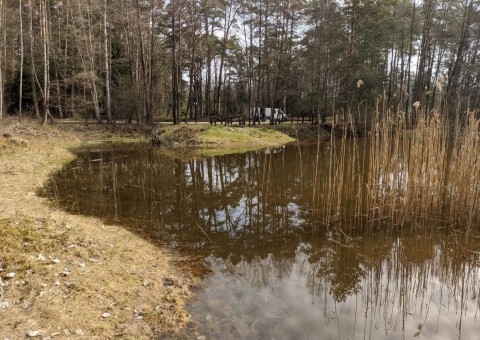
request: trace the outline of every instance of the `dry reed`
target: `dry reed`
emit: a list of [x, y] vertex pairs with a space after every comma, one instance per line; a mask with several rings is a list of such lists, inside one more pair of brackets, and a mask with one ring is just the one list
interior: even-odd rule
[[[416, 109], [414, 125], [402, 112], [385, 112], [378, 109], [372, 118], [365, 140], [358, 139], [353, 115], [348, 114], [335, 128], [343, 130], [339, 137], [332, 136], [327, 170], [316, 183], [317, 191], [315, 210], [322, 219], [323, 224], [327, 226], [334, 225], [347, 228], [355, 227], [387, 225], [393, 227], [411, 225], [415, 226], [436, 225], [470, 228], [480, 225], [479, 195], [480, 187], [479, 128], [480, 122], [472, 112], [463, 113], [463, 119], [459, 119], [454, 130], [450, 129], [447, 117], [436, 110], [428, 113]], [[347, 138], [348, 134], [354, 138]]]

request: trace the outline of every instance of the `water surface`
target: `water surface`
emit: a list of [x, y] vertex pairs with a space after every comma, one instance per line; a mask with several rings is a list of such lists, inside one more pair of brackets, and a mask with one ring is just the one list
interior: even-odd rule
[[[320, 200], [327, 197], [327, 179], [331, 144], [315, 145], [294, 145], [239, 154], [186, 160], [165, 155], [146, 146], [117, 146], [87, 150], [79, 153], [77, 158], [53, 178], [49, 190], [63, 208], [73, 212], [98, 216], [110, 221], [116, 221], [155, 242], [166, 244], [203, 257], [212, 271], [205, 279], [205, 285], [190, 308], [200, 333], [212, 339], [398, 339], [418, 337], [428, 339], [480, 339], [480, 325], [476, 318], [480, 303], [479, 266], [480, 238], [477, 232], [451, 228], [437, 221], [399, 227], [380, 223], [374, 227], [356, 226], [349, 220], [323, 222]], [[340, 200], [352, 215], [359, 213], [351, 196]]]

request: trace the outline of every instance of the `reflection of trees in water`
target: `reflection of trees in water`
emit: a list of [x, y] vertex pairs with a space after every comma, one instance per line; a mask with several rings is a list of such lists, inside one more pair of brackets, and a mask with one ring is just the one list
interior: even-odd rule
[[[272, 163], [276, 154], [266, 154], [262, 152], [253, 152], [246, 155], [220, 157], [213, 159], [195, 160], [191, 168], [196, 168], [195, 192], [207, 194], [202, 197], [192, 195], [193, 203], [205, 218], [197, 219], [193, 221], [186, 220], [185, 227], [192, 237], [205, 237], [200, 231], [205, 231], [213, 242], [208, 244], [217, 256], [227, 257], [231, 253], [239, 252], [243, 256], [247, 253], [252, 255], [259, 254], [267, 255], [271, 251], [285, 252], [289, 247], [294, 254], [295, 245], [289, 246], [289, 236], [297, 237], [299, 225], [295, 212], [289, 209], [289, 205], [298, 203], [287, 199], [293, 196], [293, 190], [288, 186], [289, 177], [286, 170], [280, 167], [274, 167]], [[181, 202], [185, 204], [191, 204], [187, 196]], [[190, 223], [198, 226], [196, 230], [192, 230]]]
[[[397, 229], [343, 232], [336, 227], [324, 231], [321, 227], [313, 228], [313, 213], [311, 209], [314, 157], [317, 150], [304, 147], [302, 156], [303, 166], [299, 165], [299, 156], [295, 147], [285, 147], [268, 152], [260, 151], [239, 155], [187, 160], [172, 159], [147, 148], [121, 153], [101, 152], [84, 154], [55, 179], [61, 205], [72, 210], [119, 220], [134, 230], [164, 241], [167, 234], [182, 243], [195, 244], [195, 250], [209, 256], [214, 261], [222, 261], [225, 269], [235, 279], [242, 280], [257, 288], [268, 287], [291, 276], [293, 271], [298, 270], [311, 292], [313, 300], [323, 300], [324, 304], [347, 302], [354, 295], [360, 296], [366, 320], [382, 320], [386, 331], [405, 328], [406, 321], [413, 313], [415, 320], [426, 318], [433, 304], [462, 311], [473, 303], [479, 308], [480, 287], [475, 283], [479, 276], [479, 245], [474, 243], [477, 239], [460, 232], [431, 227], [410, 231]], [[336, 206], [321, 202], [320, 206], [336, 210]], [[325, 199], [338, 193], [323, 193], [319, 197]], [[459, 319], [467, 314], [459, 313]]]
[[330, 231], [326, 233], [316, 233], [310, 243], [302, 244], [299, 248], [299, 252], [303, 254], [304, 258], [300, 266], [302, 274], [307, 277], [307, 286], [316, 292], [328, 285], [330, 293], [336, 301], [345, 301], [348, 296], [358, 293], [361, 289], [360, 283], [365, 274], [364, 258], [357, 252], [356, 247], [352, 244], [348, 245], [343, 243], [344, 235]]
[[[346, 240], [344, 236], [330, 236], [299, 248], [301, 254], [299, 263], [301, 272], [306, 279], [307, 285], [317, 297], [324, 297], [325, 311], [329, 304], [344, 302], [349, 305], [348, 299], [358, 294], [362, 296], [360, 310], [364, 311], [365, 322], [373, 322], [375, 327], [384, 327], [386, 333], [407, 329], [407, 323], [418, 320], [417, 335], [421, 333], [423, 325], [428, 320], [440, 320], [442, 315], [454, 317], [460, 335], [462, 331], [462, 318], [469, 318], [471, 323], [480, 308], [480, 289], [478, 285], [480, 253], [480, 242], [444, 231], [434, 232], [412, 231], [399, 234], [388, 231], [369, 233]], [[442, 327], [438, 324], [430, 327]], [[322, 294], [328, 291], [330, 295]], [[368, 328], [364, 331], [369, 334]]]
[[[312, 234], [310, 242], [300, 243], [294, 258], [280, 258], [272, 254], [266, 257], [258, 256], [250, 260], [244, 259], [235, 264], [231, 259], [211, 258], [213, 265], [228, 273], [231, 280], [266, 291], [274, 290], [279, 284], [299, 275], [310, 292], [313, 304], [324, 312], [324, 323], [338, 322], [342, 333], [341, 338], [346, 338], [347, 329], [356, 329], [357, 334], [363, 333], [368, 338], [377, 338], [374, 334], [391, 334], [397, 332], [410, 336], [424, 332], [427, 336], [452, 330], [456, 326], [458, 332], [466, 332], [466, 339], [471, 338], [475, 316], [480, 308], [478, 278], [480, 274], [479, 261], [480, 242], [461, 243], [448, 233], [439, 231], [433, 234], [416, 230], [397, 233], [387, 231], [353, 235], [320, 232]], [[466, 320], [469, 328], [462, 330], [462, 323]]]
[[[260, 289], [267, 287], [271, 287], [276, 282], [280, 282], [287, 278], [291, 273], [295, 263], [294, 259], [276, 256], [271, 255], [264, 257], [256, 256], [249, 261], [243, 260], [236, 263], [233, 262], [229, 259], [224, 260], [222, 264], [226, 271], [231, 275], [251, 286]], [[217, 261], [221, 261], [218, 258]]]
[[[80, 160], [69, 167], [63, 181], [57, 179], [62, 205], [69, 207], [71, 202], [77, 202], [73, 209], [122, 221], [154, 236], [173, 234], [178, 242], [197, 242], [203, 239], [203, 252], [226, 258], [233, 253], [252, 258], [258, 253], [264, 258], [270, 253], [293, 257], [298, 243], [309, 230], [311, 223], [309, 204], [311, 197], [311, 174], [307, 171], [299, 173], [298, 154], [295, 148], [279, 148], [267, 151], [256, 151], [241, 155], [233, 155], [184, 161], [170, 158], [154, 151], [146, 149], [138, 149], [122, 153], [102, 151], [80, 155]], [[87, 166], [77, 166], [80, 162]]]

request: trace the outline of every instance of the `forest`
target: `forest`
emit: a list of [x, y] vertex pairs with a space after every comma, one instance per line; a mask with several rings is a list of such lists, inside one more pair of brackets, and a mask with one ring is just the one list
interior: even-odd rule
[[150, 124], [162, 118], [175, 123], [221, 114], [248, 113], [251, 107], [278, 107], [292, 115], [309, 114], [324, 118], [339, 112], [349, 112], [363, 116], [374, 112], [381, 103], [383, 109], [408, 115], [420, 106], [427, 112], [435, 110], [451, 117], [460, 112], [480, 107], [480, 3], [471, 0], [222, 0], [0, 0], [0, 116], [36, 117], [41, 122], [72, 117], [110, 123], [119, 120]]

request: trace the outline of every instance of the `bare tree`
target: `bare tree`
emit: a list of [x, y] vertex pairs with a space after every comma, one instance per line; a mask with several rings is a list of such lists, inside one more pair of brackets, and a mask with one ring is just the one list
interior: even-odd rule
[[230, 32], [234, 23], [235, 23], [237, 13], [241, 7], [234, 1], [224, 1], [223, 24], [223, 34], [221, 46], [220, 57], [220, 61], [218, 73], [219, 73], [218, 78], [215, 99], [215, 111], [217, 114], [221, 113], [222, 90], [223, 82], [223, 75], [225, 63], [225, 60], [227, 56], [227, 43], [230, 37]]
[[172, 79], [172, 109], [173, 123], [176, 124], [180, 123], [180, 96], [181, 66], [180, 55], [179, 50], [181, 42], [181, 29], [178, 21], [180, 21], [180, 16], [177, 12], [179, 11], [177, 5], [178, 1], [174, 0], [171, 3], [171, 37], [172, 35], [171, 42], [171, 58], [172, 67], [171, 65]]
[[41, 31], [43, 47], [43, 68], [44, 72], [43, 77], [43, 92], [42, 90], [43, 98], [43, 111], [42, 126], [46, 125], [48, 118], [50, 114], [49, 109], [50, 83], [50, 59], [49, 24], [47, 0], [40, 0], [40, 11]]
[[19, 104], [18, 102], [19, 107], [18, 109], [19, 117], [22, 117], [22, 106], [23, 86], [23, 75], [24, 53], [24, 45], [23, 24], [23, 14], [22, 16], [23, 10], [23, 4], [22, 0], [19, 0], [19, 18], [20, 40], [20, 66], [19, 87]]
[[109, 46], [108, 33], [107, 35], [108, 30], [107, 11], [107, 0], [104, 0], [104, 53], [105, 75], [105, 81], [106, 103], [106, 107], [107, 123], [110, 124], [112, 123], [111, 100], [111, 96], [110, 77], [111, 79], [110, 70], [110, 61]]
[[30, 65], [30, 84], [32, 93], [31, 93], [34, 109], [35, 117], [40, 120], [41, 119], [40, 114], [37, 95], [37, 84], [36, 77], [35, 60], [34, 53], [35, 55], [34, 42], [33, 17], [33, 5], [32, 0], [28, 0], [28, 9], [29, 15], [28, 24], [29, 22], [28, 29], [29, 43]]
[[[426, 108], [449, 104], [454, 105], [453, 99], [471, 98], [470, 105], [478, 105], [480, 93], [477, 83], [480, 55], [479, 7], [474, 0], [400, 0], [392, 2], [317, 0], [173, 0], [169, 1], [151, 0], [26, 0], [12, 1], [0, 0], [0, 109], [2, 118], [7, 112], [24, 116], [28, 107], [45, 124], [46, 120], [66, 113], [83, 114], [100, 122], [104, 116], [110, 124], [114, 116], [122, 114], [130, 121], [153, 123], [155, 115], [173, 116], [173, 123], [179, 123], [183, 113], [186, 120], [220, 113], [242, 111], [247, 107], [269, 106], [297, 112], [320, 113], [324, 121], [328, 112], [333, 113], [339, 105], [356, 110], [359, 103], [365, 103], [366, 111], [372, 111], [379, 94], [385, 93], [386, 103], [384, 107], [411, 110], [411, 100], [420, 100]], [[444, 79], [445, 87], [439, 93], [435, 86], [437, 79]], [[359, 89], [354, 86], [360, 79], [364, 85]]]

